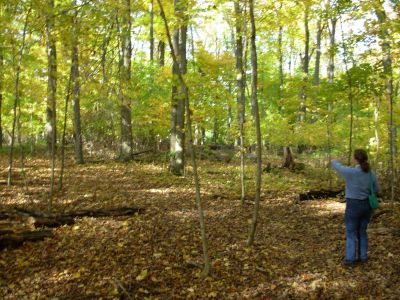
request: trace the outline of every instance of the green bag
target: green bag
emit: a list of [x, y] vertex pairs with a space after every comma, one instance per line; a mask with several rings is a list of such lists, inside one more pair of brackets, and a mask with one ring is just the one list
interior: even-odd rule
[[378, 208], [378, 200], [374, 192], [373, 185], [373, 181], [372, 174], [373, 173], [369, 172], [370, 182], [371, 195], [369, 195], [369, 204], [372, 209], [374, 209]]

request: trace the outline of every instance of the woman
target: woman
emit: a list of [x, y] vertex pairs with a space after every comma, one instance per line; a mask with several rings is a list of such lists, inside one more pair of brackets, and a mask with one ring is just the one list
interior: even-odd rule
[[[344, 265], [353, 266], [357, 261], [364, 263], [368, 261], [367, 250], [368, 242], [367, 231], [367, 227], [371, 216], [372, 210], [369, 204], [368, 198], [371, 193], [371, 189], [370, 178], [372, 178], [374, 192], [379, 194], [379, 185], [375, 173], [371, 171], [366, 151], [362, 149], [355, 149], [354, 156], [355, 167], [347, 167], [342, 165], [336, 160], [332, 160], [332, 165], [341, 176], [345, 179], [346, 185], [345, 190], [346, 204], [345, 215], [346, 237], [346, 244]], [[356, 247], [358, 239], [358, 259], [356, 256]]]

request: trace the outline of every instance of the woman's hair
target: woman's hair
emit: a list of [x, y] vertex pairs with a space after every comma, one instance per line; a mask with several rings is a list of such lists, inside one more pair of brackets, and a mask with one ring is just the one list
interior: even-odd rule
[[354, 158], [359, 164], [362, 170], [367, 173], [368, 172], [370, 171], [370, 166], [368, 162], [368, 156], [365, 150], [361, 149], [356, 149], [354, 152]]

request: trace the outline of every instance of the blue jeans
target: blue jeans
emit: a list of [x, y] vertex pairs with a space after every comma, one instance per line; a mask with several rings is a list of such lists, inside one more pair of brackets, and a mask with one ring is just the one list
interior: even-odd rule
[[[345, 260], [351, 263], [355, 262], [358, 254], [358, 259], [365, 262], [368, 258], [367, 254], [368, 242], [367, 230], [368, 224], [370, 220], [372, 209], [370, 208], [368, 199], [363, 200], [346, 198], [345, 220], [346, 232], [346, 241]], [[358, 250], [356, 254], [357, 244], [358, 239]]]

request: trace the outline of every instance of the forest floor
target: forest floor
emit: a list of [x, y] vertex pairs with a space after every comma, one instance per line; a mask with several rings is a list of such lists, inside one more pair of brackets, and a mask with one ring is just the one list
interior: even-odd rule
[[[342, 266], [344, 250], [344, 231], [343, 216], [345, 204], [338, 199], [326, 199], [300, 202], [295, 201], [297, 193], [326, 186], [319, 172], [309, 166], [301, 173], [279, 170], [263, 175], [263, 183], [259, 223], [257, 229], [255, 247], [245, 247], [253, 209], [252, 198], [253, 194], [254, 166], [248, 167], [249, 198], [245, 205], [240, 203], [239, 166], [235, 163], [230, 164], [202, 161], [199, 164], [212, 270], [209, 277], [200, 279], [202, 251], [192, 178], [189, 169], [187, 178], [169, 175], [165, 164], [137, 162], [94, 161], [78, 166], [67, 160], [63, 190], [54, 196], [54, 208], [60, 211], [87, 208], [108, 208], [132, 206], [145, 208], [144, 213], [125, 217], [77, 218], [74, 225], [65, 225], [53, 230], [54, 236], [38, 242], [28, 242], [18, 248], [0, 250], [0, 299], [319, 299], [400, 299], [400, 204], [383, 204], [379, 210], [388, 210], [370, 223], [369, 231], [369, 248], [370, 262], [349, 269]], [[6, 156], [1, 156], [0, 211], [8, 210], [15, 206], [39, 210], [46, 210], [50, 171], [48, 159], [34, 158], [26, 160], [27, 192], [19, 169], [15, 171], [16, 184], [8, 188], [4, 183], [7, 171]]]

